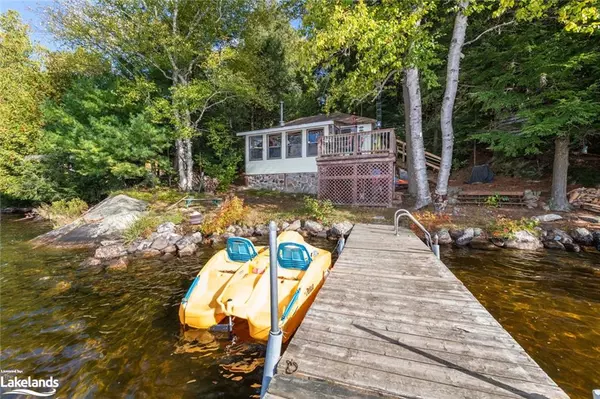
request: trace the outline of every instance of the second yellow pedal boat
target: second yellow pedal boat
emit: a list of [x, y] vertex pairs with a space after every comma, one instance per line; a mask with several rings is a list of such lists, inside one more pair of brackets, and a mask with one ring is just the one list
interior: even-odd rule
[[[225, 317], [230, 316], [247, 320], [249, 328], [250, 336], [258, 340], [267, 341], [270, 327], [270, 316], [269, 249], [265, 247], [254, 247], [250, 241], [237, 237], [228, 239], [227, 249], [219, 252], [204, 267], [194, 281], [180, 307], [179, 314], [181, 323], [196, 328], [208, 328], [222, 321]], [[288, 340], [300, 324], [328, 274], [331, 264], [331, 252], [314, 247], [306, 243], [301, 235], [295, 232], [282, 232], [277, 239], [279, 321], [284, 335], [284, 341]]]

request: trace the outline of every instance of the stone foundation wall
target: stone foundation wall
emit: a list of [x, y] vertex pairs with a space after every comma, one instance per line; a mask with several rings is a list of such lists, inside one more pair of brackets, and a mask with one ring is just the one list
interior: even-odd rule
[[270, 174], [246, 175], [246, 184], [250, 187], [260, 189], [266, 189], [294, 193], [302, 193], [317, 194], [317, 173], [282, 173], [280, 174]]

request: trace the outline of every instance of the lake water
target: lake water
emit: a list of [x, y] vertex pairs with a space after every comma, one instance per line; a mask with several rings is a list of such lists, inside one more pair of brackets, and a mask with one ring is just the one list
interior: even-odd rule
[[[227, 334], [181, 331], [177, 315], [178, 305], [198, 271], [216, 250], [205, 247], [195, 256], [164, 263], [158, 260], [142, 260], [133, 262], [128, 273], [108, 274], [80, 268], [79, 263], [88, 256], [88, 251], [33, 249], [26, 241], [49, 229], [44, 223], [19, 222], [3, 216], [0, 234], [0, 281], [1, 285], [0, 346], [0, 369], [23, 369], [23, 375], [38, 378], [54, 377], [59, 380], [58, 395], [62, 397], [143, 398], [200, 397], [205, 398], [258, 397], [265, 346], [241, 335], [231, 341]], [[446, 248], [442, 250], [444, 260], [475, 295], [529, 353], [572, 397], [589, 398], [593, 387], [600, 387], [600, 255], [553, 252], [532, 253], [505, 251], [450, 250]], [[335, 243], [320, 241], [312, 244], [332, 248]]]

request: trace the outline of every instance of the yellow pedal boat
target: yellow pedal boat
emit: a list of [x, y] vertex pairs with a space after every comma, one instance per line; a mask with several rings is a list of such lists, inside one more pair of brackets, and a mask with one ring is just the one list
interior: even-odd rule
[[[228, 247], [214, 256], [201, 271], [182, 302], [179, 313], [182, 324], [197, 328], [208, 328], [220, 322], [227, 316], [244, 319], [248, 322], [250, 336], [258, 340], [267, 341], [270, 327], [270, 314], [269, 249], [264, 247], [255, 248], [249, 241], [236, 237], [228, 240]], [[280, 327], [284, 334], [284, 341], [288, 340], [300, 324], [324, 281], [331, 266], [331, 252], [308, 245], [301, 235], [295, 232], [282, 232], [278, 238], [278, 291]], [[228, 263], [229, 278], [214, 278], [223, 273], [223, 267], [215, 265], [225, 259]], [[251, 254], [250, 256], [237, 258], [235, 251]], [[242, 259], [234, 264], [231, 258]], [[235, 273], [230, 271], [237, 266]], [[246, 250], [240, 247], [246, 244]], [[245, 259], [250, 259], [243, 263], [239, 263]]]

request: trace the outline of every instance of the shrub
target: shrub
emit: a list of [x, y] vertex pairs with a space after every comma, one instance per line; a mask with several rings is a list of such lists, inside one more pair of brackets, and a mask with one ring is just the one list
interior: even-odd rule
[[527, 218], [523, 218], [516, 220], [505, 218], [500, 218], [491, 222], [489, 229], [491, 236], [496, 238], [511, 239], [515, 238], [515, 233], [519, 231], [527, 231], [535, 235], [539, 234], [535, 227], [539, 226], [537, 221]]
[[53, 202], [49, 205], [44, 203], [37, 208], [37, 213], [42, 217], [51, 221], [55, 228], [68, 224], [72, 222], [88, 210], [88, 204], [79, 198], [74, 198], [70, 200], [61, 200]]
[[208, 234], [215, 233], [219, 234], [224, 232], [229, 225], [243, 222], [249, 211], [248, 207], [244, 206], [244, 201], [235, 195], [226, 199], [221, 205], [215, 214], [208, 217], [207, 218], [202, 225], [201, 230], [204, 234]]
[[160, 214], [148, 214], [139, 218], [127, 229], [123, 232], [123, 238], [126, 243], [130, 243], [139, 238], [148, 238], [156, 229], [161, 223], [171, 222], [175, 224], [180, 224], [183, 220], [183, 215], [179, 212], [170, 212], [172, 213]]
[[315, 219], [321, 222], [327, 222], [331, 216], [335, 209], [331, 201], [329, 200], [319, 200], [310, 196], [306, 196], [304, 199], [304, 211], [309, 218]]
[[[414, 215], [417, 220], [429, 231], [433, 230], [440, 226], [445, 225], [451, 225], [452, 221], [450, 215], [446, 213], [436, 213], [428, 211], [422, 211], [424, 212], [419, 212]], [[411, 223], [411, 229], [416, 232], [420, 233], [420, 229]]]

